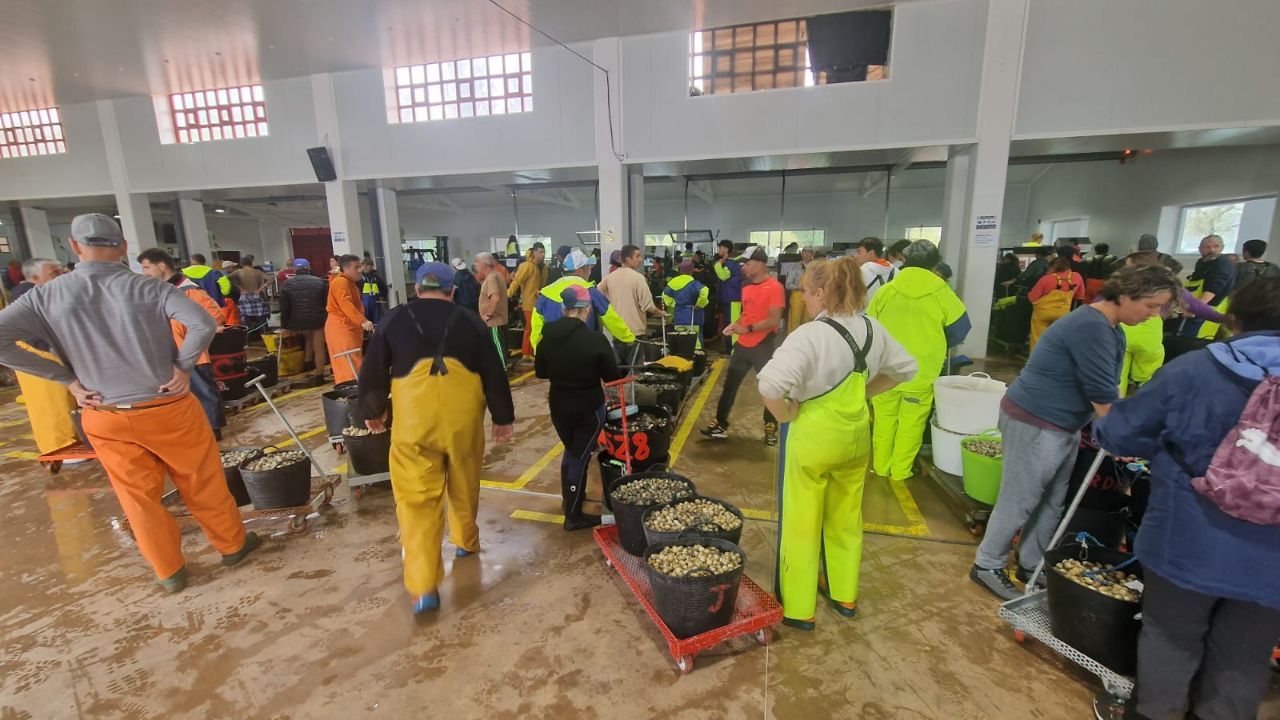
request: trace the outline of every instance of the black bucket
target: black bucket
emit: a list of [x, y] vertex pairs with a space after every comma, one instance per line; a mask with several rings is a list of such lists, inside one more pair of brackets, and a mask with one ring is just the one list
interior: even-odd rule
[[693, 359], [693, 377], [701, 377], [705, 372], [707, 368], [707, 356], [705, 350], [696, 350]]
[[366, 435], [343, 435], [346, 450], [351, 474], [359, 476], [371, 475], [389, 472], [390, 429], [383, 432]]
[[[596, 455], [600, 469], [604, 505], [612, 512], [610, 489], [617, 480], [627, 474], [624, 461], [610, 457], [606, 452], [601, 451]], [[642, 463], [638, 461], [633, 461], [632, 466], [633, 473], [656, 468], [665, 468], [668, 464], [669, 456], [664, 456], [655, 462], [647, 463]]]
[[[249, 504], [251, 500], [243, 479], [239, 466], [228, 467], [224, 465], [223, 469], [228, 488], [238, 507]], [[260, 449], [249, 447], [237, 447], [224, 450], [220, 452], [235, 452], [247, 450], [253, 450], [254, 454], [246, 458], [245, 462], [261, 457], [263, 453]]]
[[224, 401], [240, 399], [248, 393], [245, 383], [252, 378], [249, 373], [246, 356], [247, 330], [244, 326], [228, 326], [216, 333], [208, 349], [214, 378]]
[[289, 465], [271, 470], [255, 471], [244, 468], [244, 462], [239, 469], [247, 491], [255, 510], [266, 510], [278, 508], [296, 507], [307, 505], [311, 500], [311, 467], [309, 461], [305, 458]]
[[337, 386], [332, 390], [322, 394], [322, 401], [326, 430], [329, 437], [341, 436], [343, 429], [352, 425], [351, 416], [351, 409], [354, 404], [350, 402], [358, 393], [356, 382], [348, 382]]
[[693, 374], [691, 369], [688, 371], [681, 371], [671, 367], [654, 363], [649, 363], [643, 369], [643, 373], [654, 373], [668, 377], [684, 386], [686, 392], [691, 385]]
[[695, 359], [695, 353], [697, 349], [697, 341], [698, 335], [697, 331], [670, 331], [666, 334], [669, 353], [692, 361]]
[[[701, 496], [692, 498], [686, 498], [662, 505], [651, 507], [642, 514], [642, 522], [646, 539], [649, 545], [685, 538], [714, 538], [728, 541], [737, 544], [740, 540], [745, 520], [742, 512], [735, 506], [719, 499]], [[663, 508], [694, 499], [700, 499], [718, 504], [737, 516], [740, 522], [737, 528], [730, 530], [723, 530], [696, 524], [678, 531], [659, 531], [651, 529], [648, 524], [649, 517]]]
[[82, 412], [79, 408], [70, 412], [72, 422], [74, 430], [81, 444], [87, 449], [93, 451], [92, 445], [84, 431], [82, 421]]
[[[736, 606], [736, 600], [747, 558], [745, 553], [737, 544], [717, 538], [686, 538], [651, 544], [644, 552], [645, 570], [652, 592], [653, 604], [659, 616], [677, 638], [687, 638], [725, 626], [732, 620]], [[743, 562], [736, 570], [718, 575], [678, 578], [659, 573], [648, 565], [648, 558], [667, 546], [701, 545], [738, 553]]]
[[685, 393], [685, 387], [677, 381], [664, 380], [660, 382], [637, 382], [636, 387], [637, 402], [645, 404], [661, 405], [674, 415], [678, 412]]
[[[1135, 618], [1141, 611], [1141, 603], [1124, 601], [1107, 596], [1076, 583], [1058, 573], [1053, 567], [1062, 560], [1080, 558], [1080, 544], [1072, 543], [1046, 552], [1044, 572], [1048, 583], [1048, 602], [1051, 626], [1054, 636], [1117, 673], [1130, 676], [1136, 672], [1138, 636], [1142, 622]], [[1105, 548], [1090, 546], [1087, 560], [1115, 565], [1130, 559], [1130, 555]], [[1141, 578], [1141, 567], [1136, 562], [1124, 570]]]
[[696, 489], [692, 481], [681, 475], [665, 471], [651, 471], [636, 472], [622, 477], [610, 485], [606, 495], [610, 500], [619, 532], [620, 543], [626, 551], [633, 555], [640, 556], [647, 546], [642, 518], [645, 511], [661, 503], [638, 505], [623, 502], [613, 501], [613, 493], [628, 482], [644, 478], [668, 478], [684, 482], [688, 485], [690, 498], [696, 495]]
[[[662, 406], [641, 405], [635, 413], [627, 416], [628, 430], [624, 437], [621, 419], [607, 421], [602, 430], [599, 439], [600, 445], [608, 456], [623, 461], [630, 455], [634, 467], [638, 464], [655, 464], [660, 459], [668, 456], [670, 447], [676, 424], [672, 413]], [[658, 426], [638, 431], [633, 424], [643, 415], [659, 418]]]
[[275, 386], [278, 382], [278, 358], [274, 355], [268, 355], [255, 360], [248, 366], [249, 378], [251, 380], [261, 375], [266, 377], [261, 386], [268, 388]]

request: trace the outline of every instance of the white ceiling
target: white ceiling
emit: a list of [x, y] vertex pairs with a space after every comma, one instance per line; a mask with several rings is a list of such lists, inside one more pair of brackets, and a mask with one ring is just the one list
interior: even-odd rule
[[522, 49], [550, 42], [501, 10], [494, 2], [564, 42], [682, 30], [846, 10], [884, 4], [879, 0], [486, 0], [4, 0], [0, 26], [0, 110], [15, 110], [133, 95], [149, 95], [348, 70], [469, 57]]

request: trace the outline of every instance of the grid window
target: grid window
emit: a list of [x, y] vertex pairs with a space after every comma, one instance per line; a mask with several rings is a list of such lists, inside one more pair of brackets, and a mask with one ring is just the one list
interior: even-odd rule
[[250, 137], [263, 137], [268, 135], [268, 128], [263, 89], [261, 85], [241, 86], [170, 94], [170, 106], [176, 141], [183, 144]]
[[9, 240], [6, 236], [0, 236], [0, 253], [10, 253], [12, 252]]
[[27, 157], [67, 153], [59, 111], [56, 107], [42, 109], [0, 113], [0, 158]]
[[394, 111], [390, 118], [395, 122], [405, 123], [531, 112], [533, 108], [531, 53], [523, 52], [395, 68]]
[[[828, 78], [826, 71], [814, 72], [810, 65], [808, 28], [805, 18], [792, 19], [701, 30], [691, 33], [690, 62], [690, 96], [747, 92], [768, 89], [823, 85], [833, 82], [848, 82], [850, 78]], [[881, 80], [887, 78], [886, 65], [867, 65], [864, 76], [858, 80]]]

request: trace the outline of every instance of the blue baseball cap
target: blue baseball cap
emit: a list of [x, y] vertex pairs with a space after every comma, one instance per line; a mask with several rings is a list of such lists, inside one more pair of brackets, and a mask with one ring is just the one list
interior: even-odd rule
[[309, 260], [305, 258], [296, 258], [292, 263], [295, 268], [304, 267], [309, 267], [310, 265]]
[[417, 286], [421, 289], [428, 290], [438, 290], [447, 291], [453, 287], [455, 272], [448, 264], [433, 261], [424, 263], [416, 271]]

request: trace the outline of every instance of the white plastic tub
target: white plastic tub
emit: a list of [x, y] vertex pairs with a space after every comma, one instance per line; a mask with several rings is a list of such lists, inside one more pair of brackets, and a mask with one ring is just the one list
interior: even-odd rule
[[992, 379], [984, 373], [973, 373], [966, 376], [941, 376], [935, 382], [935, 393], [936, 421], [941, 428], [952, 432], [966, 435], [973, 434], [998, 426], [1000, 403], [1007, 389], [1007, 384]]
[[939, 470], [952, 475], [963, 476], [963, 467], [961, 447], [961, 441], [971, 435], [952, 432], [939, 426], [936, 414], [930, 424], [933, 459], [934, 464]]

